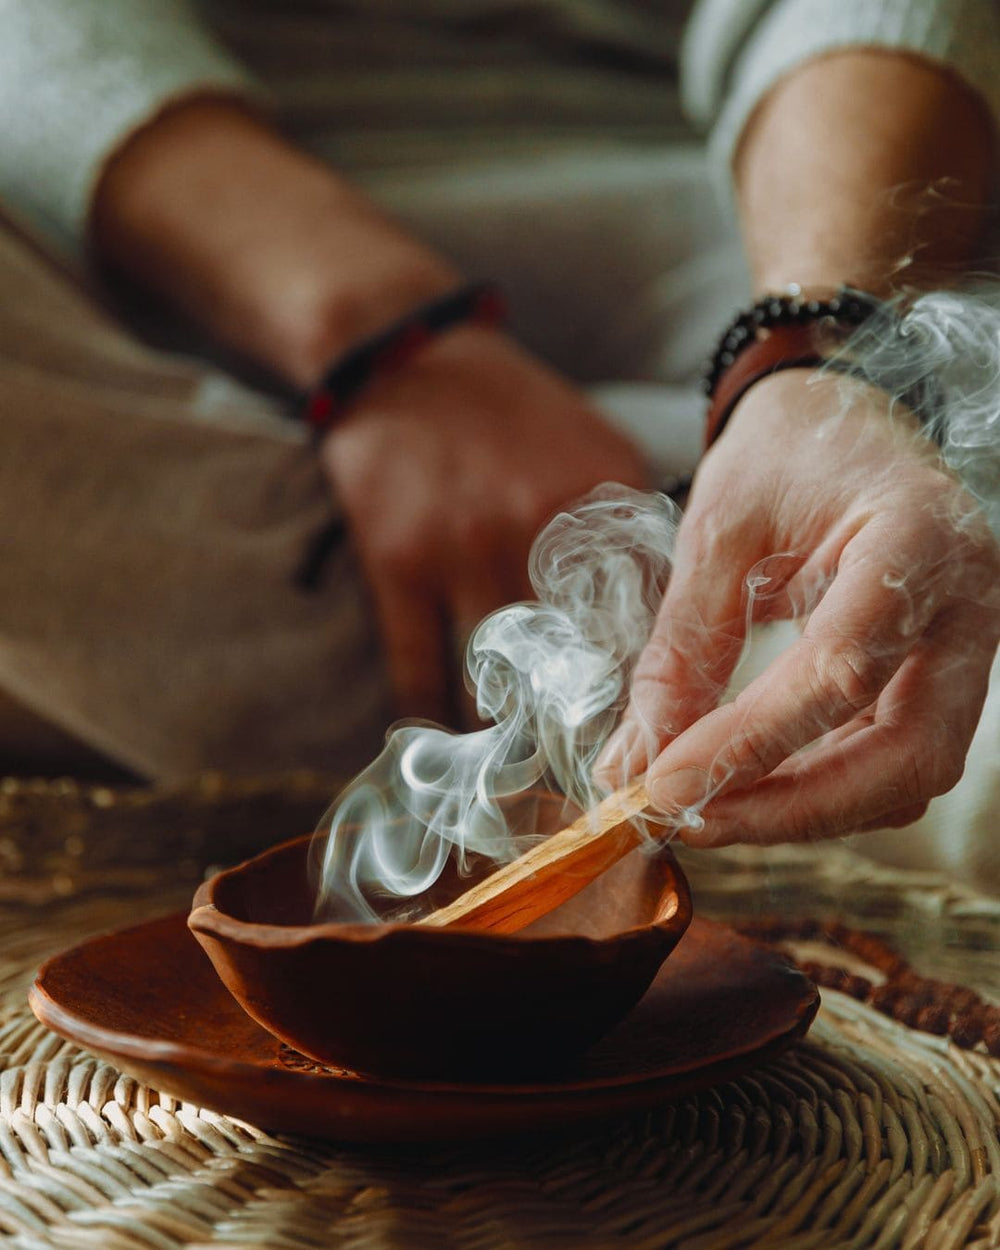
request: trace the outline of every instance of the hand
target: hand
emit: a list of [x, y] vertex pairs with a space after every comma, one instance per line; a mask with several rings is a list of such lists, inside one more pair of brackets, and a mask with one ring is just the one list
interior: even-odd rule
[[[930, 798], [956, 784], [983, 702], [1000, 630], [1000, 552], [972, 500], [907, 414], [890, 411], [886, 396], [860, 384], [793, 370], [759, 382], [748, 392], [699, 471], [678, 537], [674, 570], [651, 639], [637, 666], [628, 710], [602, 761], [603, 777], [613, 784], [648, 767], [647, 784], [654, 805], [668, 812], [701, 807], [704, 827], [681, 829], [683, 840], [695, 845], [800, 840], [911, 822], [923, 813]], [[784, 617], [805, 620], [800, 639], [730, 703], [716, 707], [740, 654], [749, 624]]]
[[460, 648], [484, 614], [530, 595], [526, 561], [534, 534], [551, 513], [607, 479], [646, 486], [642, 462], [632, 445], [603, 421], [582, 396], [502, 334], [478, 327], [461, 327], [424, 348], [401, 372], [380, 378], [323, 441], [321, 459], [348, 517], [373, 596], [401, 715], [454, 720], [448, 689]]

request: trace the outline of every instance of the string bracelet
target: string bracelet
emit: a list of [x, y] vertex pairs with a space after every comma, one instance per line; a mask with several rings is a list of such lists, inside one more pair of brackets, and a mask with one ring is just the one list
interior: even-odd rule
[[850, 333], [884, 305], [873, 296], [846, 288], [826, 299], [806, 298], [796, 286], [786, 294], [767, 295], [737, 315], [724, 332], [703, 373], [702, 387], [709, 400], [704, 446], [706, 450], [719, 437], [740, 398], [761, 378], [790, 368], [823, 366]]
[[306, 398], [302, 410], [302, 417], [317, 439], [333, 426], [372, 381], [400, 368], [434, 339], [452, 328], [465, 324], [496, 326], [504, 323], [507, 313], [506, 302], [499, 288], [491, 282], [479, 282], [462, 286], [413, 310], [389, 326], [351, 348], [331, 366]]
[[[355, 345], [330, 367], [317, 385], [306, 397], [301, 409], [301, 417], [311, 430], [314, 442], [318, 443], [372, 381], [400, 368], [433, 340], [450, 329], [467, 323], [492, 327], [503, 324], [507, 315], [506, 302], [498, 286], [490, 282], [478, 282], [465, 285], [418, 307], [383, 330]], [[311, 537], [301, 562], [294, 574], [294, 583], [300, 590], [311, 592], [318, 589], [328, 561], [344, 539], [347, 530], [343, 519], [337, 515]]]

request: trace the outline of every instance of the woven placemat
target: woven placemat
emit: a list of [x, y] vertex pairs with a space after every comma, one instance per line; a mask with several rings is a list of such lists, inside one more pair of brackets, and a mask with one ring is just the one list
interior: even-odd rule
[[[160, 1095], [44, 1030], [25, 1007], [26, 989], [40, 960], [87, 935], [185, 905], [201, 871], [312, 827], [332, 792], [332, 780], [300, 775], [250, 783], [213, 778], [167, 793], [88, 790], [66, 783], [0, 783], [0, 1234], [11, 1247], [171, 1248], [459, 1247], [464, 1249], [613, 1247], [719, 1250], [738, 1247], [955, 1249], [1000, 1247], [1000, 1059], [908, 1026], [846, 993], [824, 989], [822, 1010], [807, 1039], [768, 1066], [657, 1111], [556, 1138], [543, 1132], [499, 1143], [413, 1150], [363, 1149], [268, 1135], [252, 1125]], [[888, 938], [925, 975], [972, 986], [989, 1002], [1000, 1002], [1000, 903], [956, 888], [937, 876], [878, 869], [842, 846], [757, 851], [744, 848], [684, 858], [700, 911], [746, 927], [766, 917], [829, 919]], [[818, 959], [815, 937], [790, 924], [792, 950], [803, 959]], [[878, 979], [855, 951], [834, 949], [832, 958]]]

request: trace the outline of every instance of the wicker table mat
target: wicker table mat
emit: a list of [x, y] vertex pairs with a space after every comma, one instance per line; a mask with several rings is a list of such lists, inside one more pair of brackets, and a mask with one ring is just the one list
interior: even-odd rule
[[[540, 1133], [502, 1143], [405, 1151], [362, 1149], [268, 1135], [251, 1125], [159, 1095], [42, 1029], [25, 1006], [25, 991], [41, 959], [91, 933], [186, 905], [201, 870], [311, 828], [333, 789], [331, 779], [299, 776], [239, 785], [216, 778], [167, 794], [83, 790], [65, 783], [0, 783], [0, 1236], [15, 1250], [52, 1246], [108, 1248], [249, 1247], [560, 1248], [735, 1248], [1000, 1247], [1000, 1060], [900, 1023], [845, 994], [824, 989], [823, 1006], [809, 1037], [769, 1066], [654, 1112], [557, 1139]], [[1000, 1001], [1000, 902], [956, 889], [937, 876], [878, 869], [841, 846], [685, 855], [698, 910], [742, 925], [776, 912], [785, 917], [831, 917], [891, 939], [922, 973], [973, 986], [988, 1000]]]

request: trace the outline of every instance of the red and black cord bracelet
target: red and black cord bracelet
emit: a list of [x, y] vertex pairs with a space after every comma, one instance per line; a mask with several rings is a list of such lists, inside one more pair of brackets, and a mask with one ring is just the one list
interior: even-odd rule
[[[437, 337], [451, 329], [463, 325], [498, 326], [506, 320], [507, 310], [503, 294], [493, 282], [478, 282], [462, 286], [418, 307], [383, 330], [357, 344], [331, 366], [317, 385], [306, 397], [300, 412], [317, 442], [339, 420], [361, 394], [375, 379], [397, 370]], [[346, 528], [342, 519], [336, 518], [314, 535], [295, 575], [295, 584], [302, 590], [315, 590], [327, 560], [343, 539]]]
[[481, 282], [465, 285], [418, 307], [383, 330], [354, 346], [330, 367], [316, 387], [307, 396], [303, 411], [303, 418], [317, 437], [329, 429], [374, 379], [399, 368], [435, 338], [450, 329], [465, 324], [497, 326], [506, 319], [506, 303], [498, 287], [493, 283]]

